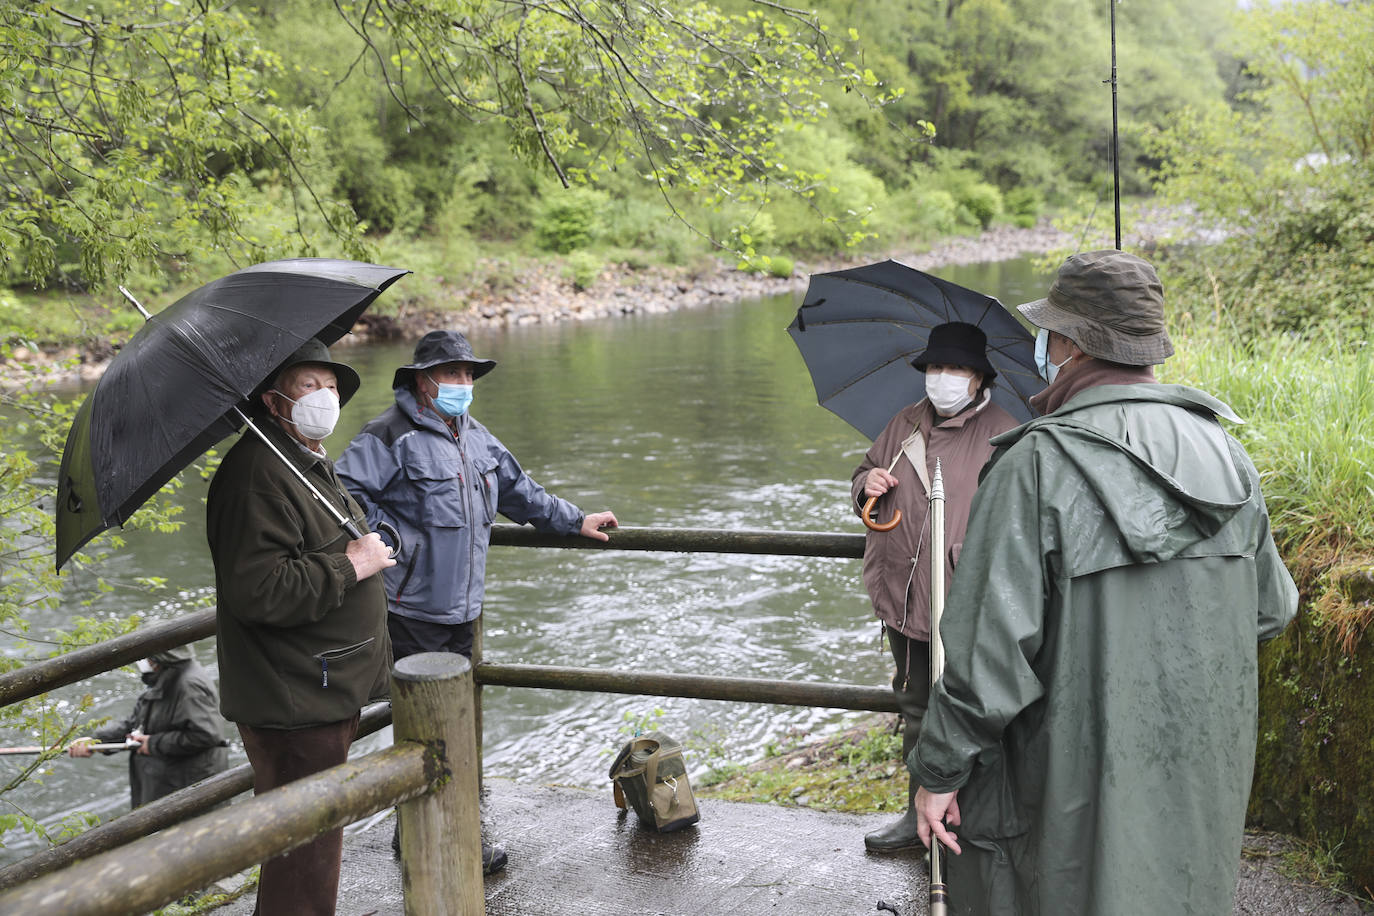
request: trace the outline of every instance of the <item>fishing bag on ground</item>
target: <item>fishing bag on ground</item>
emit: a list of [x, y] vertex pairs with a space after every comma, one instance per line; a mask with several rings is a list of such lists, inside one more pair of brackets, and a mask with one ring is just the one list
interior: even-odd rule
[[615, 802], [620, 809], [627, 809], [627, 801], [635, 812], [641, 824], [661, 832], [670, 832], [698, 823], [699, 813], [689, 783], [680, 743], [660, 732], [651, 732], [632, 739], [620, 751], [610, 769]]

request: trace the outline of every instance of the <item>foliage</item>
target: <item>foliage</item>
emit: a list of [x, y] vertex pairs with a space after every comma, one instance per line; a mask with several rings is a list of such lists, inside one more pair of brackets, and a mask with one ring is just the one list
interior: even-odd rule
[[[867, 37], [867, 50], [907, 95], [888, 109], [889, 116], [927, 119], [934, 127], [934, 149], [957, 149], [970, 154], [969, 167], [1004, 191], [1027, 184], [1053, 199], [1087, 183], [1101, 186], [1110, 173], [1111, 105], [1108, 6], [1092, 0], [837, 0], [824, 6], [835, 19], [884, 22], [884, 28]], [[1222, 56], [1216, 45], [1226, 30], [1230, 0], [1167, 0], [1156, 4], [1117, 4], [1118, 75], [1123, 178], [1128, 188], [1138, 188], [1139, 135], [1148, 125], [1167, 124], [1179, 108], [1223, 95]], [[879, 172], [893, 189], [915, 164], [931, 161], [932, 146], [912, 144], [896, 132], [863, 129], [872, 119], [859, 113], [855, 130], [864, 132], [866, 158], [885, 164]]]
[[[283, 252], [311, 253], [319, 239], [294, 222], [305, 207], [317, 210], [335, 245], [361, 252], [352, 216], [329, 199], [315, 196], [301, 180], [312, 156], [309, 115], [279, 106], [265, 89], [262, 74], [277, 71], [281, 60], [258, 44], [244, 16], [232, 7], [98, 0], [76, 15], [47, 2], [0, 5], [0, 130], [0, 173], [5, 203], [0, 209], [0, 240], [6, 278], [42, 285], [54, 282], [81, 286], [125, 278], [136, 266], [180, 258], [204, 246], [232, 251], [240, 258], [261, 260]], [[256, 180], [283, 181], [299, 191], [276, 216], [280, 233], [260, 238], [244, 231], [247, 196]]]
[[[58, 400], [35, 386], [0, 393], [0, 406], [6, 422], [0, 424], [0, 632], [10, 638], [9, 652], [0, 656], [0, 670], [13, 670], [33, 661], [104, 641], [135, 628], [139, 617], [94, 618], [73, 613], [67, 629], [39, 633], [31, 632], [29, 617], [39, 609], [56, 607], [59, 601], [89, 605], [78, 596], [123, 589], [145, 594], [166, 584], [146, 578], [123, 582], [100, 571], [103, 553], [123, 543], [118, 535], [108, 534], [93, 541], [67, 564], [68, 584], [63, 589], [53, 567], [55, 475], [50, 468], [78, 406]], [[45, 825], [21, 807], [13, 790], [38, 772], [90, 723], [85, 721], [92, 699], [56, 700], [44, 695], [0, 709], [0, 723], [6, 734], [53, 749], [36, 757], [0, 788], [0, 835], [13, 828], [31, 832], [56, 842], [89, 825], [89, 817], [77, 812], [56, 825]], [[124, 526], [174, 533], [179, 527], [175, 509], [157, 497]]]
[[1243, 333], [1261, 333], [1269, 329], [1307, 331], [1329, 326], [1366, 334], [1371, 324], [1371, 295], [1374, 287], [1374, 149], [1374, 6], [1325, 1], [1254, 7], [1241, 14], [1237, 48], [1252, 87], [1239, 95], [1234, 109], [1218, 103], [1190, 111], [1152, 137], [1152, 151], [1159, 157], [1158, 188], [1171, 202], [1189, 201], [1203, 218], [1229, 235], [1213, 252], [1181, 258], [1174, 269], [1184, 287], [1217, 292], [1219, 306]]
[[600, 258], [590, 252], [580, 251], [572, 254], [567, 263], [565, 274], [572, 282], [576, 290], [581, 291], [590, 288], [599, 276], [604, 265]]
[[565, 254], [585, 246], [596, 236], [599, 226], [598, 214], [606, 202], [605, 195], [585, 188], [576, 188], [560, 192], [556, 191], [544, 198], [534, 224], [535, 234], [541, 248]]
[[903, 810], [907, 803], [907, 771], [900, 759], [901, 739], [888, 727], [872, 723], [852, 728], [839, 735], [819, 741], [799, 742], [783, 750], [770, 746], [763, 760], [743, 766], [717, 762], [702, 781], [698, 795], [728, 800], [766, 802], [865, 813]]
[[785, 192], [811, 202], [823, 173], [797, 168], [778, 148], [778, 138], [796, 126], [816, 123], [826, 113], [821, 90], [832, 83], [885, 102], [876, 75], [851, 64], [814, 16], [768, 2], [747, 3], [737, 13], [706, 3], [601, 4], [563, 0], [545, 3], [501, 3], [488, 0], [340, 2], [337, 7], [365, 45], [365, 51], [410, 124], [427, 125], [441, 116], [412, 102], [410, 93], [417, 84], [436, 89], [449, 114], [506, 131], [512, 148], [530, 160], [542, 160], [567, 187], [625, 169], [645, 178], [672, 212], [685, 217], [687, 202], [715, 207], [761, 200]]
[[1022, 228], [1029, 228], [1037, 224], [1043, 204], [1040, 194], [1035, 188], [1024, 185], [1012, 188], [1006, 195], [1003, 202], [1006, 211], [1013, 224]]
[[1185, 313], [1177, 319], [1176, 354], [1160, 372], [1165, 381], [1183, 381], [1213, 393], [1231, 405], [1247, 423], [1232, 429], [1262, 472], [1265, 497], [1279, 546], [1291, 571], [1310, 582], [1304, 596], [1348, 641], [1372, 620], [1369, 602], [1350, 592], [1337, 576], [1318, 576], [1338, 562], [1365, 566], [1374, 565], [1374, 363], [1374, 353], [1366, 341], [1351, 342], [1332, 331], [1314, 339], [1277, 334], [1247, 339], [1218, 326], [1216, 314]]

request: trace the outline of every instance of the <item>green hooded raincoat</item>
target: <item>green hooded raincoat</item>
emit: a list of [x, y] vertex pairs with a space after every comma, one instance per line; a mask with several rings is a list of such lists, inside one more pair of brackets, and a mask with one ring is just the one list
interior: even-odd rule
[[1257, 643], [1277, 635], [1296, 612], [1297, 592], [1274, 547], [1256, 470], [1240, 445], [1222, 430], [1216, 418], [1237, 419], [1227, 406], [1202, 392], [1174, 385], [1140, 384], [1089, 387], [1053, 413], [993, 439], [997, 447], [979, 490], [940, 628], [948, 658], [909, 765], [918, 782], [932, 792], [959, 790], [961, 856], [946, 856], [952, 914], [1155, 916], [1160, 913], [1218, 916], [1231, 912], [1256, 741]]

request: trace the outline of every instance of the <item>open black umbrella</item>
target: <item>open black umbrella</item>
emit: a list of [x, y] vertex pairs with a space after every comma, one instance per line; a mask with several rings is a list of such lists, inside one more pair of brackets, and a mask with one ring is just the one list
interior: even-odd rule
[[240, 270], [193, 291], [147, 321], [116, 356], [77, 413], [65, 444], [59, 476], [56, 510], [56, 565], [60, 569], [73, 553], [100, 532], [127, 519], [183, 467], [245, 423], [246, 399], [299, 347], [314, 336], [327, 345], [341, 339], [369, 304], [407, 270], [345, 260], [308, 258], [268, 262]]
[[924, 396], [921, 375], [909, 362], [924, 350], [932, 326], [955, 321], [977, 325], [988, 336], [988, 357], [998, 374], [991, 398], [1022, 422], [1035, 415], [1027, 400], [1046, 386], [1034, 366], [1034, 337], [996, 299], [891, 260], [857, 268], [813, 275], [801, 306], [788, 329], [812, 376], [819, 403], [874, 440], [898, 411]]

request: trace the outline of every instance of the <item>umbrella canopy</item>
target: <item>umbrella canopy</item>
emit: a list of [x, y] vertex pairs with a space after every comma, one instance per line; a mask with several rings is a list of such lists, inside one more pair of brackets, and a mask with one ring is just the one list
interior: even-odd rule
[[890, 260], [857, 268], [813, 275], [802, 304], [788, 330], [807, 365], [821, 404], [873, 440], [899, 410], [923, 396], [922, 376], [909, 362], [924, 351], [930, 329], [951, 321], [977, 325], [987, 336], [987, 357], [998, 373], [991, 398], [1022, 422], [1035, 415], [1027, 400], [1045, 387], [1034, 363], [1034, 337], [996, 299]]
[[280, 364], [313, 336], [328, 345], [343, 336], [372, 301], [407, 270], [345, 260], [311, 259], [282, 260], [255, 265], [204, 285], [149, 319], [118, 353], [76, 415], [65, 445], [58, 481], [56, 512], [56, 564], [59, 569], [74, 552], [107, 527], [125, 522], [150, 496], [206, 449], [237, 430], [242, 423], [235, 411]]

